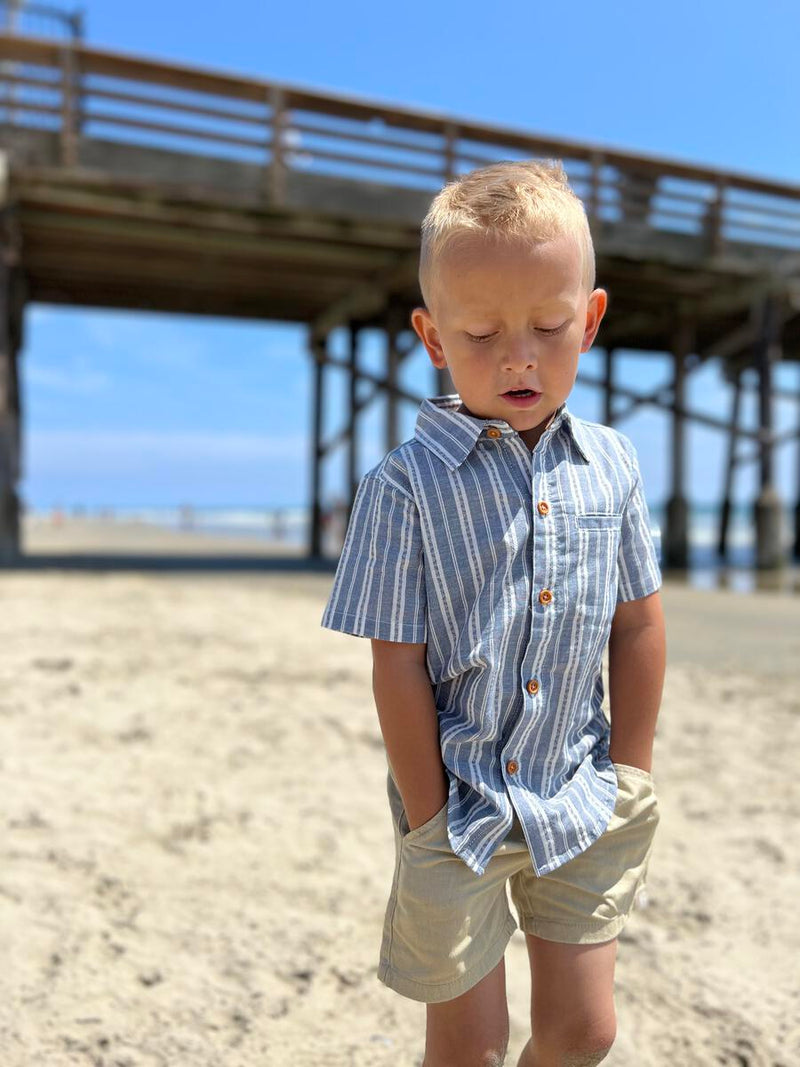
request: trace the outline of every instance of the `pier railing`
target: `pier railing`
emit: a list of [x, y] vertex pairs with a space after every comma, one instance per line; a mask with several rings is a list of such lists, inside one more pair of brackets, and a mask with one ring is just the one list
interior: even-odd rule
[[385, 105], [374, 101], [110, 52], [75, 43], [0, 33], [0, 138], [31, 130], [51, 133], [57, 148], [51, 164], [70, 170], [81, 167], [81, 145], [89, 139], [248, 162], [263, 169], [263, 199], [277, 206], [285, 203], [287, 182], [296, 171], [434, 192], [442, 183], [471, 168], [502, 159], [561, 158], [594, 227], [606, 222], [645, 232], [651, 229], [701, 237], [709, 256], [723, 254], [730, 245], [767, 246], [795, 253], [800, 249], [800, 186], [753, 176], [478, 123], [451, 116]]

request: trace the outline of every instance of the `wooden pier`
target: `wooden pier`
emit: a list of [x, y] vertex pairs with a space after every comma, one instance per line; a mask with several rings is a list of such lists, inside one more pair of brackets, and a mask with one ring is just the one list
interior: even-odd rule
[[[398, 405], [423, 399], [399, 387], [399, 368], [417, 345], [408, 314], [420, 301], [417, 279], [419, 226], [432, 196], [443, 182], [471, 168], [502, 159], [560, 157], [587, 208], [596, 248], [599, 283], [610, 291], [610, 304], [598, 341], [605, 353], [605, 371], [598, 379], [579, 372], [578, 381], [603, 391], [605, 423], [618, 425], [645, 405], [671, 414], [671, 488], [663, 540], [664, 568], [687, 566], [686, 427], [691, 422], [717, 428], [729, 441], [718, 544], [724, 557], [736, 469], [757, 462], [760, 490], [752, 503], [759, 568], [776, 568], [788, 562], [780, 544], [781, 503], [774, 485], [775, 452], [784, 444], [800, 453], [800, 415], [792, 431], [778, 435], [773, 426], [773, 365], [780, 359], [800, 364], [800, 186], [530, 133], [333, 93], [100, 50], [80, 43], [0, 33], [0, 565], [19, 560], [20, 401], [19, 372], [25, 308], [31, 301], [78, 306], [170, 311], [307, 324], [307, 357], [313, 361], [310, 557], [320, 557], [324, 464], [335, 449], [346, 448], [351, 497], [359, 476], [359, 416], [375, 401], [385, 401], [385, 446], [398, 444]], [[723, 419], [688, 406], [687, 377], [709, 360], [718, 360], [733, 389], [730, 415]], [[671, 354], [671, 379], [646, 396], [626, 386], [615, 371], [615, 350]], [[340, 428], [324, 438], [322, 415], [329, 374], [349, 376], [349, 402]], [[385, 370], [373, 375], [359, 364], [359, 339], [366, 328], [385, 335]], [[748, 430], [741, 420], [741, 395], [750, 387], [759, 393], [759, 426]], [[338, 358], [327, 343], [333, 329], [346, 327], [350, 350]], [[792, 555], [800, 559], [800, 483]], [[449, 392], [449, 380], [438, 374], [429, 392]], [[800, 404], [800, 387], [783, 393]]]

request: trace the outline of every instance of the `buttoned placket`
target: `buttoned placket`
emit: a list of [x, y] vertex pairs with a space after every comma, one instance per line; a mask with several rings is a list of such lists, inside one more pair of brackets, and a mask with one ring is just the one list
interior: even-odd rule
[[[496, 447], [508, 446], [518, 450], [520, 460], [525, 459], [526, 471], [530, 460], [531, 451], [518, 434], [508, 423], [503, 422], [500, 426], [493, 424], [488, 424], [481, 436], [485, 435], [487, 442]], [[519, 774], [519, 761], [512, 756], [505, 753], [506, 746], [517, 725], [515, 722], [504, 725], [499, 740], [498, 752], [507, 779]]]
[[[550, 531], [545, 524], [550, 514], [550, 503], [544, 498], [536, 499], [544, 479], [536, 479], [537, 470], [546, 454], [550, 440], [559, 427], [564, 417], [563, 410], [542, 435], [532, 450], [526, 445], [517, 432], [510, 427], [508, 432], [493, 424], [489, 425], [485, 431], [488, 438], [500, 445], [504, 437], [510, 439], [509, 443], [525, 450], [526, 467], [530, 477], [531, 500], [536, 502], [532, 510], [532, 553], [541, 529], [545, 537], [550, 535]], [[525, 712], [534, 715], [542, 702], [541, 685], [536, 673], [530, 674], [527, 666], [522, 666]], [[506, 780], [512, 779], [519, 773], [519, 761], [505, 749], [517, 725], [513, 723], [505, 726], [501, 734], [499, 756], [503, 764]], [[536, 591], [532, 580], [532, 605], [530, 642], [533, 646], [536, 623], [536, 601], [542, 611], [551, 609], [555, 598], [553, 589], [546, 587]], [[532, 577], [535, 582], [534, 559], [533, 554], [531, 564]], [[538, 529], [537, 520], [542, 524]]]
[[[551, 508], [546, 489], [546, 462], [552, 437], [558, 430], [564, 418], [562, 410], [541, 436], [530, 455], [532, 518], [531, 601], [529, 652], [534, 651], [534, 656], [532, 660], [525, 656], [522, 671], [522, 683], [524, 688], [527, 714], [535, 716], [540, 712], [545, 698], [539, 676], [540, 665], [535, 661], [535, 651], [542, 645], [536, 633], [543, 621], [543, 612], [555, 610], [557, 591], [553, 587], [556, 575], [544, 574], [544, 585], [538, 586], [540, 578], [536, 571], [536, 544], [555, 535], [552, 525]], [[555, 555], [551, 552], [538, 553], [540, 558], [550, 558]]]

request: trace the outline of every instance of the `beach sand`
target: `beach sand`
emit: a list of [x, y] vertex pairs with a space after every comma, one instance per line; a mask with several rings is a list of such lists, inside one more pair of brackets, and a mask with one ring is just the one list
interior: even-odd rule
[[[323, 573], [146, 573], [53, 569], [0, 574], [0, 767], [4, 807], [0, 896], [0, 1058], [1, 1067], [262, 1067], [405, 1067], [422, 1062], [425, 1008], [383, 987], [375, 976], [384, 910], [393, 874], [393, 838], [385, 791], [386, 761], [371, 694], [369, 641], [322, 630], [319, 621], [333, 576]], [[767, 593], [704, 592], [667, 582], [662, 592], [668, 624], [669, 664], [655, 746], [654, 773], [661, 813], [644, 906], [634, 912], [620, 940], [616, 976], [618, 1039], [606, 1062], [612, 1067], [796, 1067], [800, 1062], [800, 864], [798, 858], [800, 715], [800, 601]], [[506, 955], [511, 1034], [507, 1064], [513, 1065], [527, 1038], [530, 982], [523, 934], [515, 932]], [[58, 539], [29, 532], [29, 546], [63, 550], [72, 529], [68, 520]], [[171, 553], [175, 541], [148, 532], [149, 547]]]

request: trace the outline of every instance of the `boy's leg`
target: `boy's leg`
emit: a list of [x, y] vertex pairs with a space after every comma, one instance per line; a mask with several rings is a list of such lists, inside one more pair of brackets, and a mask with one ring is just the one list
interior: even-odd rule
[[495, 968], [467, 992], [449, 1001], [427, 1004], [426, 1047], [423, 1067], [502, 1067], [509, 1037], [509, 1020], [506, 996], [505, 963], [502, 959]]
[[616, 1020], [614, 1001], [614, 976], [618, 938], [603, 943], [569, 944], [546, 940], [526, 933], [526, 939], [530, 961], [532, 994], [531, 1011], [532, 1038], [525, 1047], [517, 1067], [593, 1067], [605, 1059], [615, 1038]]
[[637, 891], [644, 885], [655, 831], [660, 817], [652, 775], [644, 769], [617, 763], [618, 792], [615, 807], [606, 830], [583, 852], [546, 875], [536, 878], [526, 869], [511, 877], [511, 892], [528, 945], [532, 975], [532, 1038], [519, 1062], [519, 1067], [588, 1067], [602, 1061], [614, 1039], [616, 1027], [613, 988], [618, 936], [631, 913]]

